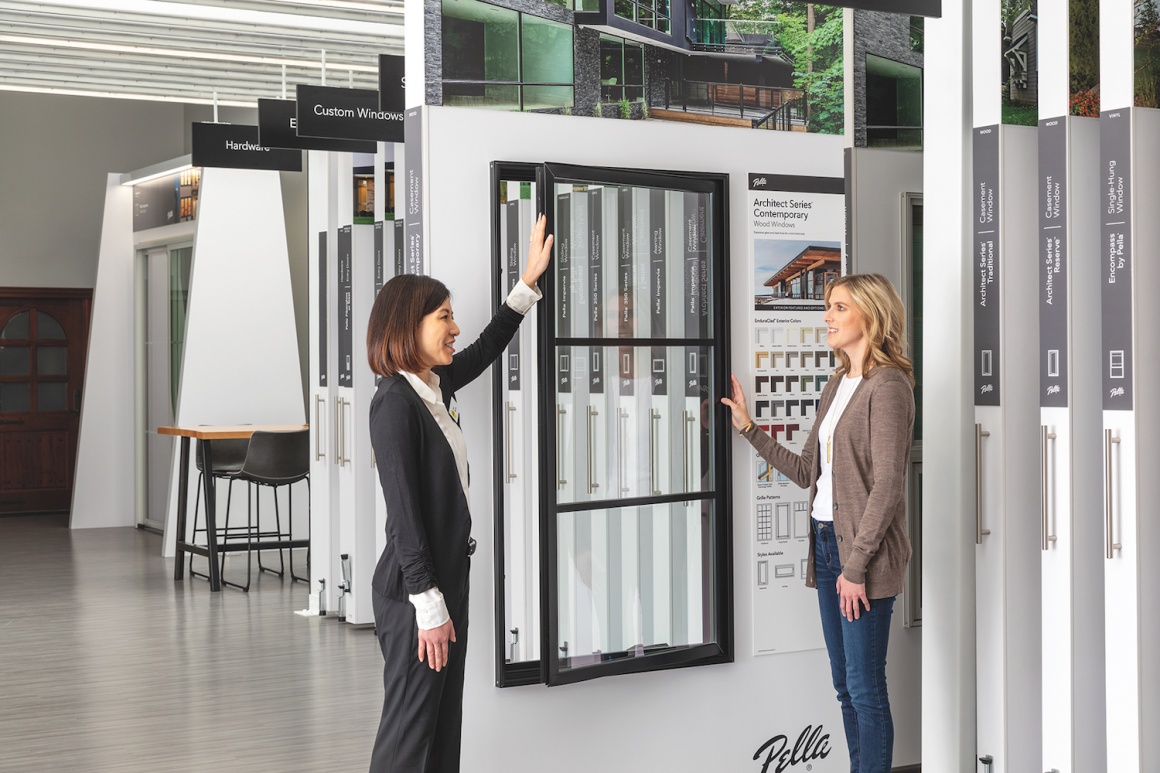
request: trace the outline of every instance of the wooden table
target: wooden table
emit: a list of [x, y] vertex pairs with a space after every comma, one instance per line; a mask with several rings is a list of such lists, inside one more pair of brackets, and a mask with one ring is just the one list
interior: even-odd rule
[[[309, 546], [309, 540], [269, 540], [258, 542], [218, 544], [216, 517], [216, 487], [212, 464], [212, 440], [249, 438], [255, 431], [274, 432], [288, 432], [309, 429], [308, 424], [295, 425], [201, 425], [189, 427], [163, 426], [158, 428], [158, 434], [180, 437], [180, 468], [174, 581], [183, 581], [185, 553], [191, 553], [207, 557], [209, 564], [209, 579], [211, 591], [220, 592], [222, 583], [218, 554], [232, 550], [295, 548]], [[206, 506], [207, 546], [202, 546], [186, 541], [186, 534], [189, 468], [189, 449], [191, 437], [203, 441], [199, 445], [203, 475], [203, 489]]]

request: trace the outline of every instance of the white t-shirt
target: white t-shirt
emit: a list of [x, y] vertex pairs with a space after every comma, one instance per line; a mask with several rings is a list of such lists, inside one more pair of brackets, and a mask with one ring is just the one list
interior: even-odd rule
[[820, 473], [816, 483], [816, 492], [812, 509], [812, 517], [819, 521], [833, 522], [832, 452], [834, 432], [843, 412], [862, 380], [862, 376], [852, 378], [843, 377], [828, 411], [819, 428], [818, 440], [819, 446]]

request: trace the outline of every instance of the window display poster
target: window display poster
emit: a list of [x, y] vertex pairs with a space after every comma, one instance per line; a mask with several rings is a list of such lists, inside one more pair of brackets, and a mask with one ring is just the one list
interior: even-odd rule
[[[743, 384], [753, 420], [765, 432], [796, 453], [800, 451], [813, 426], [821, 394], [838, 364], [828, 345], [823, 295], [829, 283], [846, 272], [844, 248], [846, 221], [844, 178], [797, 177], [754, 173], [749, 175], [750, 264], [754, 295], [754, 312], [751, 330], [752, 379]], [[761, 655], [822, 648], [824, 644], [817, 609], [816, 591], [805, 586], [811, 520], [808, 491], [796, 486], [751, 450], [743, 456], [751, 479], [748, 513], [754, 532], [752, 563], [754, 635], [754, 654]]]
[[352, 226], [345, 226], [338, 229], [338, 307], [339, 320], [338, 333], [338, 385], [342, 387], [353, 387], [352, 359], [353, 355], [352, 278]]

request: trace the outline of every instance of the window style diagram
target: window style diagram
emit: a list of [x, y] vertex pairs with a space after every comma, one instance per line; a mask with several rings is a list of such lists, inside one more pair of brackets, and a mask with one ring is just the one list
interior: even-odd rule
[[729, 376], [724, 241], [723, 178], [554, 165], [494, 164], [496, 253], [502, 269], [495, 295], [501, 300], [520, 274], [526, 237], [536, 212], [546, 212], [555, 241], [554, 263], [540, 283], [545, 295], [537, 325], [524, 324], [516, 342], [524, 371], [507, 368], [496, 374], [496, 575], [503, 583], [496, 624], [497, 682], [502, 686], [543, 682], [559, 684], [618, 674], [732, 660], [728, 466], [730, 437], [715, 406]]

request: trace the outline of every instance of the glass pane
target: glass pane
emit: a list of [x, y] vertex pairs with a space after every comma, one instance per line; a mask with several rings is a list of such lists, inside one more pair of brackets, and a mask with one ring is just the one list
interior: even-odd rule
[[170, 262], [169, 280], [170, 288], [170, 318], [169, 322], [170, 340], [170, 398], [172, 411], [175, 416], [180, 382], [181, 365], [183, 360], [183, 355], [193, 247], [186, 247], [172, 250], [169, 254]]
[[518, 16], [517, 12], [474, 0], [443, 0], [443, 77], [448, 80], [499, 81], [519, 81], [519, 63]]
[[580, 668], [618, 659], [656, 654], [706, 643], [706, 633], [714, 628], [711, 539], [714, 515], [710, 501], [691, 502], [560, 514], [557, 521], [560, 670]]
[[67, 375], [67, 347], [52, 347], [38, 346], [37, 351], [37, 372], [39, 376]]
[[29, 323], [30, 316], [28, 311], [20, 312], [11, 317], [0, 332], [0, 339], [9, 340], [29, 339], [30, 321]]
[[[503, 466], [498, 477], [503, 481], [504, 577], [504, 630], [507, 638], [506, 661], [511, 662], [534, 661], [540, 659], [539, 586], [539, 521], [538, 488], [533, 479], [540, 455], [536, 417], [539, 383], [532, 365], [537, 356], [537, 325], [520, 325], [518, 333], [509, 345], [501, 365], [503, 379], [501, 415], [498, 420], [502, 430], [502, 449], [496, 453]], [[501, 300], [514, 287], [522, 272], [526, 241], [536, 218], [536, 187], [534, 183], [504, 180], [501, 185], [499, 210], [501, 270]]]
[[31, 408], [31, 392], [29, 383], [0, 383], [0, 412], [28, 412]]
[[531, 84], [573, 84], [573, 26], [544, 19], [525, 13], [522, 20], [522, 50], [523, 64], [522, 81]]
[[599, 0], [574, 0], [574, 11], [583, 13], [586, 12], [598, 12], [600, 8]]
[[64, 340], [66, 337], [64, 330], [58, 321], [52, 316], [44, 312], [37, 311], [37, 340]]
[[527, 110], [569, 107], [573, 105], [573, 88], [569, 86], [524, 86], [523, 91], [523, 109]]
[[630, 0], [615, 0], [614, 9], [615, 14], [620, 17], [631, 21], [636, 21], [636, 17], [635, 13], [636, 5]]
[[[569, 183], [556, 183], [554, 227], [557, 235], [556, 286], [556, 334], [558, 338], [584, 337], [627, 338], [705, 338], [712, 335], [708, 309], [712, 221], [709, 194], [625, 186], [580, 186]], [[591, 308], [591, 313], [577, 314], [574, 310]]]
[[556, 499], [562, 503], [659, 496], [710, 491], [714, 485], [710, 463], [710, 441], [720, 414], [710, 408], [717, 403], [710, 383], [711, 349], [704, 347], [571, 347], [557, 347], [556, 464]]
[[502, 86], [483, 84], [456, 84], [444, 82], [444, 104], [450, 106], [459, 106], [516, 111], [520, 110], [520, 87], [516, 85]]
[[37, 385], [38, 410], [42, 412], [49, 411], [62, 411], [67, 410], [67, 382], [42, 382]]
[[7, 346], [0, 348], [0, 376], [20, 376], [29, 374], [29, 347], [17, 347]]
[[640, 46], [625, 45], [624, 55], [625, 84], [638, 86], [644, 84], [643, 50]]

